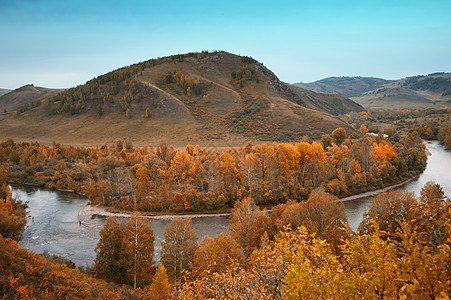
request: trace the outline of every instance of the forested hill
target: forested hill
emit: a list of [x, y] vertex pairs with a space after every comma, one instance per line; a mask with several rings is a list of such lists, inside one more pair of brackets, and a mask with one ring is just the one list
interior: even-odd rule
[[347, 97], [353, 97], [358, 96], [365, 92], [378, 88], [391, 81], [379, 78], [371, 77], [348, 77], [344, 76], [342, 77], [331, 77], [319, 80], [314, 82], [308, 83], [294, 83], [293, 85], [314, 91], [324, 93], [338, 93], [343, 95]]
[[386, 80], [378, 78], [366, 77], [332, 77], [310, 83], [296, 83], [294, 85], [317, 91], [329, 93], [339, 93], [349, 97], [354, 101], [362, 105], [367, 109], [384, 109], [425, 108], [437, 108], [451, 105], [451, 73], [438, 72], [427, 75], [420, 75], [397, 80]]
[[180, 144], [214, 141], [237, 145], [247, 141], [294, 141], [305, 135], [319, 137], [325, 133], [331, 133], [336, 127], [344, 127], [350, 134], [353, 130], [333, 115], [363, 111], [362, 107], [344, 96], [321, 94], [295, 87], [280, 81], [274, 73], [252, 58], [234, 55], [226, 52], [203, 52], [177, 55], [151, 60], [121, 68], [93, 79], [83, 85], [69, 89], [40, 101], [19, 107], [17, 112], [0, 119], [0, 127], [4, 134], [0, 138], [10, 137], [29, 140], [36, 139], [43, 142], [58, 142], [82, 144], [99, 144], [125, 137], [138, 144], [180, 141]]

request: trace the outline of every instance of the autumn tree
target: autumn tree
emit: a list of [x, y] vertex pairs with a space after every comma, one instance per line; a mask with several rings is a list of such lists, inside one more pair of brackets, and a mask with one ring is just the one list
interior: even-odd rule
[[390, 157], [396, 156], [396, 153], [394, 145], [393, 145], [389, 142], [385, 140], [383, 140], [379, 143], [374, 142], [371, 148], [370, 153], [370, 154], [372, 162], [378, 165], [382, 165], [384, 164], [392, 158]]
[[19, 200], [12, 198], [11, 192], [8, 185], [8, 174], [6, 170], [0, 167], [0, 235], [5, 238], [9, 238], [19, 240], [22, 232], [26, 223], [26, 211], [27, 205], [23, 203]]
[[140, 165], [136, 165], [130, 169], [131, 172], [133, 168], [134, 178], [134, 193], [136, 200], [136, 205], [135, 209], [141, 208], [141, 210], [152, 210], [152, 201], [150, 193], [151, 191], [151, 183], [148, 169]]
[[420, 192], [420, 198], [419, 196], [420, 203], [424, 204], [428, 204], [441, 203], [445, 198], [444, 192], [441, 186], [431, 181], [428, 181], [423, 187]]
[[164, 233], [164, 241], [162, 241], [161, 262], [164, 264], [173, 280], [175, 284], [180, 280], [182, 271], [188, 267], [194, 256], [197, 245], [198, 237], [196, 232], [192, 227], [191, 219], [187, 217], [183, 218], [183, 219], [176, 217], [166, 226]]
[[337, 145], [341, 145], [344, 140], [345, 140], [347, 136], [346, 131], [344, 128], [340, 127], [332, 131], [332, 136], [334, 140]]
[[26, 214], [25, 209], [27, 206], [21, 202], [14, 199], [10, 199], [8, 196], [5, 200], [0, 199], [0, 235], [5, 238], [9, 238], [19, 240], [24, 229], [26, 222]]
[[96, 275], [100, 278], [119, 284], [126, 284], [131, 285], [135, 288], [150, 283], [154, 245], [154, 236], [153, 231], [149, 224], [136, 214], [128, 220], [121, 223], [117, 222], [116, 218], [108, 218], [100, 232], [100, 239], [95, 250], [97, 254], [94, 267]]
[[11, 193], [8, 184], [8, 172], [4, 168], [0, 167], [0, 199], [6, 199], [6, 197], [11, 196]]
[[135, 290], [137, 286], [143, 287], [151, 282], [151, 275], [154, 251], [154, 233], [148, 222], [144, 221], [144, 219], [138, 215], [134, 215], [134, 216], [121, 224], [124, 239], [125, 249], [122, 249], [125, 259], [124, 264], [126, 265], [128, 278], [133, 279], [133, 286]]
[[167, 273], [167, 271], [163, 264], [159, 264], [159, 265], [156, 270], [152, 283], [150, 286], [150, 293], [154, 299], [159, 300], [164, 300], [169, 299], [171, 288], [168, 278]]
[[362, 123], [359, 129], [360, 133], [363, 133], [361, 134], [366, 135], [368, 132], [368, 130], [364, 123]]
[[[300, 243], [294, 252], [286, 252], [291, 261], [284, 279], [284, 294], [287, 299], [341, 298], [345, 299], [358, 298], [366, 299], [387, 298], [396, 298], [407, 299], [412, 298], [425, 299], [448, 298], [449, 286], [446, 263], [438, 258], [428, 247], [424, 247], [418, 239], [418, 235], [407, 222], [401, 222], [399, 228], [394, 235], [394, 241], [385, 238], [385, 234], [375, 224], [370, 235], [358, 235], [346, 241], [342, 251], [346, 254], [341, 258], [335, 255], [326, 242], [309, 235], [305, 228], [300, 228], [298, 233]], [[286, 247], [282, 243], [281, 248]]]
[[125, 246], [124, 243], [124, 235], [119, 223], [118, 223], [116, 218], [112, 218], [108, 218], [100, 232], [100, 239], [95, 250], [96, 254], [95, 265], [94, 267], [96, 276], [102, 279], [119, 284], [123, 284], [128, 283], [127, 268], [124, 262], [125, 258], [124, 251]]
[[193, 273], [197, 276], [204, 276], [208, 274], [220, 273], [225, 271], [227, 267], [235, 263], [244, 263], [245, 259], [244, 252], [240, 245], [235, 241], [231, 235], [222, 233], [212, 238], [206, 235], [196, 250], [192, 265]]
[[343, 225], [347, 223], [347, 218], [343, 204], [336, 202], [337, 198], [323, 191], [319, 190], [313, 192], [307, 201], [297, 203], [293, 201], [278, 206], [273, 209], [275, 213], [272, 217], [279, 230], [284, 230], [285, 226], [290, 226], [294, 230], [302, 226], [306, 227], [309, 232], [328, 241], [332, 246], [335, 251], [339, 251], [339, 247], [342, 243], [342, 239], [346, 237], [346, 232]]
[[270, 218], [259, 209], [252, 198], [248, 197], [240, 201], [236, 202], [231, 214], [229, 229], [232, 233], [232, 237], [241, 245], [248, 255], [255, 249], [259, 247], [261, 239], [265, 231], [269, 235], [273, 235], [273, 226]]
[[371, 222], [375, 222], [381, 230], [390, 234], [394, 234], [396, 230], [400, 226], [400, 222], [405, 219], [409, 220], [413, 218], [414, 214], [414, 206], [416, 202], [416, 198], [412, 192], [397, 190], [392, 190], [387, 192], [378, 194], [372, 201], [367, 212], [363, 214], [363, 219], [359, 227], [359, 232], [363, 233], [367, 233], [371, 231], [373, 227]]
[[423, 243], [433, 249], [437, 249], [440, 245], [444, 244], [451, 235], [451, 228], [450, 224], [451, 216], [451, 200], [445, 197], [442, 187], [435, 183], [430, 181], [425, 184], [420, 192], [419, 203], [414, 206], [415, 210], [415, 215], [412, 221], [413, 227], [418, 234]]
[[170, 170], [173, 171], [175, 181], [178, 182], [179, 186], [184, 188], [186, 191], [187, 184], [191, 182], [192, 178], [196, 171], [196, 164], [198, 163], [193, 156], [192, 156], [185, 150], [181, 151], [178, 151], [175, 155], [171, 162], [171, 166]]

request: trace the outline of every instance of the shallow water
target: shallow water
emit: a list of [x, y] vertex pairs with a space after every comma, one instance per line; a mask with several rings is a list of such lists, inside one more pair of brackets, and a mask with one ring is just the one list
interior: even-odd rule
[[[83, 221], [80, 227], [78, 216], [78, 212], [88, 201], [85, 197], [71, 193], [55, 191], [29, 186], [13, 185], [11, 187], [14, 197], [23, 201], [28, 202], [30, 218], [24, 231], [22, 240], [18, 243], [20, 247], [26, 248], [36, 253], [46, 252], [65, 257], [73, 261], [78, 265], [85, 265], [92, 264], [95, 258], [95, 250], [99, 237], [99, 233], [106, 219], [102, 217], [97, 217], [87, 221]], [[220, 216], [209, 216], [198, 218], [192, 218], [192, 224], [199, 237], [199, 243], [205, 235], [213, 237], [226, 230], [229, 222], [228, 217]], [[161, 249], [161, 241], [166, 224], [171, 221], [167, 219], [153, 219], [150, 226], [154, 229], [156, 258], [158, 262]]]
[[[92, 264], [95, 258], [95, 248], [99, 238], [99, 232], [106, 218], [94, 218], [88, 221], [84, 221], [80, 227], [78, 219], [78, 211], [89, 201], [82, 196], [71, 193], [55, 191], [30, 186], [12, 185], [12, 190], [14, 197], [27, 202], [29, 206], [30, 218], [19, 245], [36, 253], [46, 252], [69, 258], [78, 265], [85, 265]], [[427, 141], [427, 147], [431, 154], [428, 158], [428, 164], [425, 171], [417, 180], [406, 185], [403, 188], [418, 194], [424, 184], [431, 180], [441, 185], [447, 196], [451, 198], [451, 152], [446, 150], [438, 141]], [[193, 227], [197, 230], [199, 241], [206, 235], [213, 237], [226, 230], [229, 223], [228, 216], [205, 216], [205, 217], [192, 218]], [[367, 209], [371, 201], [371, 197], [362, 199], [344, 202], [349, 224], [353, 230], [357, 229], [362, 219], [363, 214]], [[156, 259], [158, 262], [165, 225], [171, 221], [167, 219], [153, 219], [151, 223], [155, 236], [155, 245]]]

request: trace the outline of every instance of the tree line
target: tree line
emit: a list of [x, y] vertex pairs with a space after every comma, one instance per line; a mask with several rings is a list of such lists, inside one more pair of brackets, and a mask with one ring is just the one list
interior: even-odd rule
[[70, 190], [85, 194], [92, 203], [126, 210], [148, 212], [190, 212], [219, 210], [232, 208], [236, 202], [251, 196], [259, 206], [271, 206], [291, 200], [300, 201], [308, 199], [311, 192], [320, 187], [334, 196], [343, 197], [396, 184], [421, 172], [427, 163], [423, 142], [415, 131], [399, 142], [393, 143], [381, 136], [365, 135], [359, 139], [350, 139], [343, 128], [338, 128], [331, 136], [327, 135], [319, 142], [305, 140], [295, 143], [251, 144], [227, 151], [215, 152], [190, 145], [181, 151], [169, 146], [161, 145], [155, 149], [151, 147], [133, 147], [130, 143], [119, 140], [113, 145], [87, 148], [59, 145], [47, 146], [37, 143], [16, 143], [11, 139], [0, 144], [0, 163], [9, 173], [9, 178], [14, 181], [34, 184], [57, 189]]
[[451, 125], [450, 120], [451, 108], [445, 107], [443, 108], [405, 109], [390, 109], [376, 110], [368, 112], [353, 113], [342, 116], [342, 120], [346, 122], [355, 128], [359, 128], [364, 125], [370, 131], [378, 133], [384, 133], [388, 135], [391, 142], [398, 142], [407, 132], [417, 131], [422, 139], [437, 140], [447, 146], [451, 146]]

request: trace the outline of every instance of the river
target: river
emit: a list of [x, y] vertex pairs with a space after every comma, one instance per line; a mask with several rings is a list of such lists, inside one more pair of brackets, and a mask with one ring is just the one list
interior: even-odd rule
[[[78, 265], [91, 265], [95, 258], [95, 248], [99, 238], [99, 232], [105, 222], [105, 218], [95, 218], [83, 222], [80, 227], [78, 219], [78, 211], [89, 201], [85, 198], [72, 193], [55, 191], [31, 186], [12, 185], [11, 189], [14, 197], [28, 203], [30, 217], [19, 245], [36, 253], [46, 252], [68, 258]], [[406, 185], [402, 188], [415, 192], [418, 196], [422, 187], [426, 182], [431, 180], [441, 185], [447, 196], [451, 198], [451, 152], [446, 150], [438, 141], [426, 141], [427, 148], [431, 154], [428, 158], [428, 163], [425, 171], [417, 180]], [[199, 241], [206, 235], [213, 237], [226, 230], [229, 222], [228, 217], [220, 216], [205, 216], [192, 219], [193, 226], [199, 235]], [[363, 214], [371, 201], [371, 197], [344, 202], [349, 224], [354, 231], [362, 220]], [[155, 242], [156, 260], [158, 260], [161, 247], [161, 241], [166, 224], [171, 221], [168, 219], [152, 219], [151, 223], [155, 236]]]
[[[430, 181], [440, 184], [447, 197], [451, 199], [451, 152], [445, 149], [443, 145], [437, 141], [424, 141], [429, 152], [426, 169], [419, 177], [418, 179], [406, 184], [402, 188], [406, 190], [414, 192], [418, 197], [424, 184]], [[371, 203], [372, 197], [367, 197], [356, 200], [344, 202], [348, 220], [348, 224], [353, 230], [357, 229], [363, 218], [363, 213], [367, 210], [370, 203]]]

